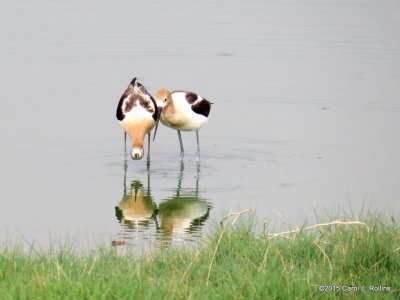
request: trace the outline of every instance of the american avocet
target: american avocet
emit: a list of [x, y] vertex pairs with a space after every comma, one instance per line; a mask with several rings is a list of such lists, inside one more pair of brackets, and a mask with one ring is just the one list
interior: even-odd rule
[[157, 124], [154, 135], [155, 138], [159, 119], [165, 125], [176, 130], [177, 130], [181, 149], [180, 158], [181, 162], [183, 160], [184, 150], [180, 131], [196, 131], [197, 147], [197, 154], [196, 158], [198, 163], [200, 155], [199, 136], [198, 131], [208, 120], [208, 116], [210, 112], [211, 104], [209, 101], [192, 92], [180, 91], [169, 92], [167, 89], [160, 89], [156, 94], [155, 98], [158, 108]]
[[125, 137], [125, 152], [126, 150], [126, 134], [128, 134], [132, 141], [132, 146], [131, 155], [132, 159], [137, 160], [142, 159], [144, 152], [143, 148], [144, 136], [148, 133], [148, 147], [147, 162], [149, 165], [150, 157], [150, 132], [156, 124], [158, 113], [156, 102], [143, 85], [141, 84], [134, 78], [129, 85], [122, 96], [117, 107], [116, 116], [125, 131], [124, 135]]

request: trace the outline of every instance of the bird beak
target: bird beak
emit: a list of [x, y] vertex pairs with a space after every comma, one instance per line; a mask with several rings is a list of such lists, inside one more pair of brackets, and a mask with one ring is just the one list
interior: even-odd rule
[[163, 108], [162, 107], [158, 107], [157, 112], [157, 119], [156, 123], [155, 130], [153, 137], [153, 142], [154, 142], [156, 135], [157, 130], [159, 122], [161, 117], [161, 113]]

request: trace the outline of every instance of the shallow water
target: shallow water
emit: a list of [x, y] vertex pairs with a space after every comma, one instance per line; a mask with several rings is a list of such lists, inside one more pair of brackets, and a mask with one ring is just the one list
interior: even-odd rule
[[[398, 1], [357, 0], [349, 2], [315, 1], [206, 1], [191, 3], [182, 1], [144, 2], [120, 1], [118, 5], [107, 1], [66, 2], [38, 1], [34, 3], [2, 1], [0, 5], [1, 62], [0, 77], [2, 156], [0, 219], [1, 235], [19, 236], [45, 246], [52, 234], [75, 233], [85, 243], [93, 238], [131, 244], [144, 249], [194, 242], [227, 213], [253, 208], [258, 222], [267, 222], [279, 227], [314, 218], [314, 209], [323, 215], [352, 210], [356, 215], [365, 206], [388, 215], [399, 216], [400, 130], [400, 18], [400, 5]], [[201, 161], [198, 167], [195, 162], [195, 133], [182, 133], [186, 152], [183, 168], [179, 162], [179, 146], [176, 132], [165, 127], [159, 128], [156, 141], [151, 144], [151, 166], [148, 172], [145, 160], [124, 162], [122, 130], [117, 123], [115, 112], [119, 97], [135, 75], [153, 93], [161, 87], [194, 91], [213, 102], [209, 123], [200, 131]]]

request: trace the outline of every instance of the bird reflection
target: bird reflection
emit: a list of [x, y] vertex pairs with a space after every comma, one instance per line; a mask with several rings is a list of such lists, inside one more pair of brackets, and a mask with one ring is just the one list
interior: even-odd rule
[[163, 200], [160, 204], [157, 218], [159, 226], [157, 230], [157, 240], [161, 243], [158, 245], [162, 248], [168, 247], [172, 241], [178, 242], [181, 241], [192, 241], [201, 236], [201, 232], [203, 224], [207, 220], [211, 206], [208, 204], [207, 200], [199, 196], [199, 180], [200, 168], [197, 164], [196, 183], [194, 188], [183, 188], [182, 185], [184, 166], [182, 161], [179, 174], [177, 187], [174, 195]]
[[148, 174], [147, 190], [145, 190], [143, 185], [138, 179], [131, 182], [129, 190], [127, 189], [126, 182], [126, 172], [124, 178], [124, 191], [122, 199], [115, 208], [116, 216], [120, 223], [123, 229], [119, 236], [119, 240], [112, 243], [115, 245], [127, 244], [126, 239], [140, 239], [145, 237], [137, 233], [146, 233], [157, 221], [156, 216], [157, 210], [157, 206], [151, 195], [150, 184], [150, 178]]
[[[141, 239], [141, 248], [151, 248], [155, 247], [160, 250], [168, 247], [173, 244], [196, 241], [201, 236], [201, 232], [204, 224], [208, 218], [211, 207], [207, 200], [199, 195], [200, 168], [197, 164], [195, 180], [195, 186], [190, 188], [182, 187], [182, 183], [184, 175], [184, 165], [182, 161], [180, 166], [179, 173], [177, 177], [178, 182], [173, 195], [160, 201], [159, 205], [156, 204], [151, 193], [150, 180], [150, 171], [147, 172], [147, 188], [138, 180], [131, 181], [129, 189], [126, 184], [126, 175], [127, 167], [124, 163], [124, 182], [123, 195], [122, 199], [115, 208], [116, 216], [121, 225], [121, 230], [116, 240], [111, 243], [116, 246], [123, 245], [132, 245], [137, 246]], [[156, 244], [152, 245], [155, 237]]]

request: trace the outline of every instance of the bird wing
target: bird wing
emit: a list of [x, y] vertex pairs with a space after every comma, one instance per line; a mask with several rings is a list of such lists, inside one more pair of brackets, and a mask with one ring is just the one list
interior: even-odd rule
[[197, 94], [192, 92], [182, 91], [179, 90], [177, 91], [172, 92], [172, 94], [177, 93], [183, 93], [186, 100], [189, 105], [191, 105], [191, 108], [195, 113], [200, 114], [206, 117], [209, 115], [211, 107], [211, 103], [206, 99]]
[[157, 108], [156, 103], [154, 99], [147, 90], [141, 83], [137, 82], [136, 78], [134, 78], [129, 85], [121, 97], [117, 109], [116, 116], [119, 121], [122, 121], [127, 113], [131, 111], [132, 109], [138, 105], [142, 106], [145, 109], [152, 114], [153, 119], [156, 120], [157, 118]]

